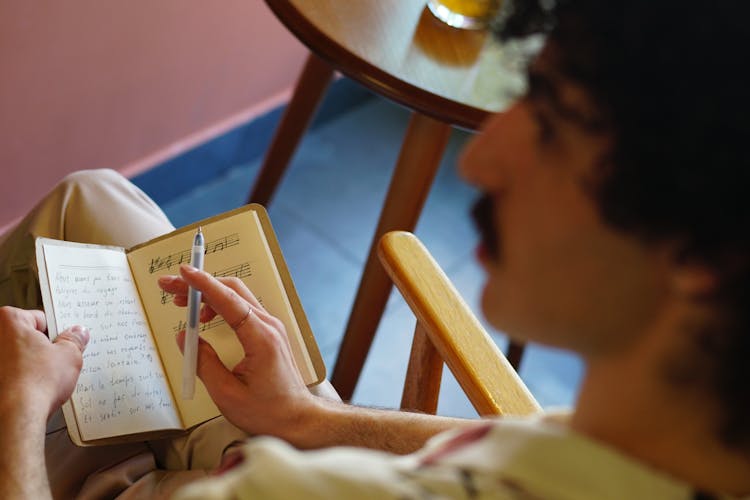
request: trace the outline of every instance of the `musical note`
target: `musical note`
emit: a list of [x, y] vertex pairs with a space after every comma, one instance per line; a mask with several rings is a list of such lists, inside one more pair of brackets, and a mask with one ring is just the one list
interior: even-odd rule
[[231, 276], [239, 278], [243, 278], [252, 276], [252, 269], [249, 262], [244, 262], [219, 271], [213, 273], [213, 276], [218, 277], [229, 277]]
[[238, 245], [240, 241], [238, 233], [233, 233], [223, 238], [209, 242], [205, 246], [205, 255], [212, 253], [218, 252], [230, 247]]
[[174, 298], [174, 294], [172, 293], [166, 292], [162, 290], [161, 293], [161, 303], [164, 304], [171, 303], [173, 298]]
[[[187, 249], [182, 251], [170, 254], [164, 257], [156, 257], [151, 259], [148, 269], [150, 274], [164, 269], [171, 270], [172, 266], [178, 266], [183, 263], [191, 263], [191, 250]], [[240, 241], [238, 233], [233, 233], [226, 236], [206, 243], [204, 254], [216, 253], [233, 246], [239, 245]]]
[[171, 254], [165, 257], [160, 257], [152, 258], [149, 267], [149, 273], [152, 274], [159, 270], [166, 269], [170, 270], [174, 265], [178, 266], [183, 263], [190, 263], [191, 257], [190, 250], [187, 250]]
[[[217, 317], [207, 322], [201, 324], [199, 329], [201, 333], [202, 332], [216, 327], [226, 322], [222, 317]], [[176, 334], [180, 331], [186, 328], [187, 324], [184, 320], [180, 320], [172, 329], [174, 334]]]
[[[244, 278], [252, 276], [252, 269], [249, 262], [244, 262], [218, 271], [214, 273], [212, 273], [214, 277], [231, 277]], [[175, 294], [160, 290], [160, 301], [162, 305], [171, 304]]]

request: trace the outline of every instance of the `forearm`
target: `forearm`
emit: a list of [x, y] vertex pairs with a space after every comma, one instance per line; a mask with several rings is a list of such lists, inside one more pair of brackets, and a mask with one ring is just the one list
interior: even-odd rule
[[356, 446], [382, 450], [400, 454], [410, 453], [422, 447], [429, 438], [443, 431], [473, 425], [477, 421], [401, 411], [367, 408], [317, 398], [314, 409], [305, 413], [296, 426], [291, 427], [280, 436], [300, 449], [314, 449], [332, 446]]
[[11, 402], [12, 406], [0, 404], [0, 425], [2, 440], [0, 449], [0, 498], [31, 498], [40, 499], [51, 498], [46, 469], [44, 451], [45, 425], [46, 419], [32, 403], [18, 400]]

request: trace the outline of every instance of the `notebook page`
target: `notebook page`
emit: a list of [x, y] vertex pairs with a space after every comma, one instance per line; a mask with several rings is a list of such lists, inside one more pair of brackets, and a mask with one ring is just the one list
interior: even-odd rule
[[60, 242], [44, 244], [44, 253], [57, 332], [61, 332], [70, 326], [80, 324], [90, 329], [90, 341], [83, 355], [83, 367], [71, 399], [81, 436], [84, 441], [142, 432], [180, 428], [180, 423], [153, 339], [150, 334], [144, 312], [133, 281], [125, 253], [121, 250]]
[[[204, 224], [202, 228], [205, 240], [205, 270], [216, 276], [233, 276], [242, 279], [267, 310], [284, 322], [295, 360], [306, 384], [316, 381], [316, 373], [271, 254], [257, 214], [250, 210]], [[189, 263], [191, 247], [195, 232], [187, 231], [133, 250], [128, 255], [165, 368], [176, 394], [176, 403], [180, 409], [186, 427], [218, 415], [218, 411], [200, 380], [196, 380], [196, 392], [193, 400], [182, 400], [179, 395], [181, 384], [183, 358], [174, 339], [176, 333], [185, 328], [186, 309], [174, 306], [171, 295], [162, 292], [157, 284], [158, 276], [179, 273], [179, 263]], [[225, 365], [231, 369], [244, 355], [235, 334], [222, 318], [217, 316], [213, 321], [201, 325], [199, 334], [212, 345]]]

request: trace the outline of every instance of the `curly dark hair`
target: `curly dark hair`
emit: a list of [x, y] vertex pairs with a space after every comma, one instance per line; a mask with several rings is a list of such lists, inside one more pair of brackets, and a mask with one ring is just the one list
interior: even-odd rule
[[750, 41], [750, 3], [743, 0], [719, 0], [710, 3], [680, 0], [632, 0], [613, 2], [601, 0], [559, 0], [555, 2], [514, 0], [509, 16], [496, 28], [501, 40], [543, 32], [554, 49], [556, 70], [585, 89], [604, 115], [605, 126], [614, 133], [615, 143], [592, 193], [607, 223], [649, 241], [672, 241], [681, 244], [681, 258], [711, 267], [721, 279], [717, 292], [709, 298], [721, 313], [721, 324], [696, 336], [710, 369], [707, 384], [719, 403], [723, 414], [717, 434], [728, 447], [750, 454], [750, 242], [750, 141], [746, 136], [750, 130], [750, 78], [744, 68]]

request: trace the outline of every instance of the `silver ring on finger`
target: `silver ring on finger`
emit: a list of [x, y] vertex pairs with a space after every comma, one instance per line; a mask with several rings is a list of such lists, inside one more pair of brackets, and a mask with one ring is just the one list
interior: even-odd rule
[[250, 317], [252, 313], [252, 307], [248, 305], [248, 309], [246, 313], [239, 321], [234, 324], [230, 324], [231, 328], [236, 331], [238, 329], [247, 322]]

